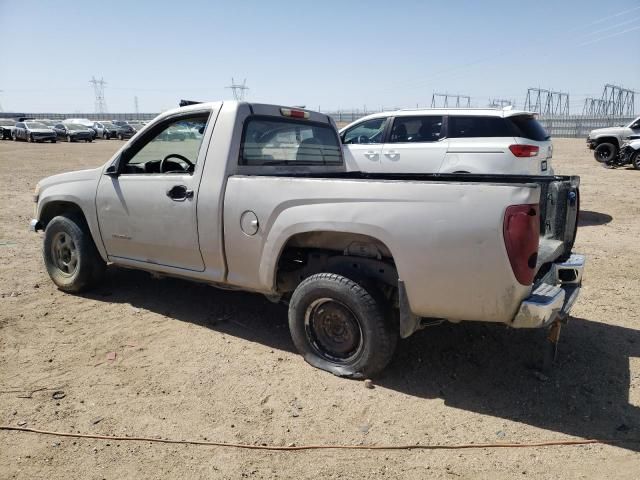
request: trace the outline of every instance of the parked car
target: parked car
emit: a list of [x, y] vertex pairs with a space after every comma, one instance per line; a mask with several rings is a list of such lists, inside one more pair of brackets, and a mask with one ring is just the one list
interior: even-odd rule
[[95, 139], [97, 136], [97, 132], [93, 127], [94, 121], [90, 120], [86, 118], [73, 118], [64, 120], [65, 125], [66, 124], [78, 124], [83, 126], [90, 130], [92, 133], [92, 139]]
[[0, 119], [0, 139], [5, 140], [12, 139], [12, 133], [15, 128], [16, 121], [11, 119]]
[[508, 109], [452, 109], [420, 109], [378, 113], [364, 117], [343, 128], [340, 132], [346, 163], [349, 170], [369, 172], [412, 173], [462, 173], [536, 175], [552, 175], [551, 159], [553, 150], [549, 135], [531, 113]]
[[73, 142], [82, 140], [86, 142], [92, 142], [93, 140], [94, 131], [89, 129], [83, 125], [76, 123], [59, 123], [54, 126], [54, 130], [58, 138], [64, 139], [68, 142]]
[[114, 120], [111, 123], [119, 128], [119, 131], [117, 137], [118, 139], [122, 140], [130, 138], [135, 135], [136, 131], [129, 123], [130, 122]]
[[[132, 138], [101, 167], [56, 175], [39, 181], [34, 196], [38, 206], [30, 229], [44, 232], [44, 263], [53, 282], [63, 291], [78, 292], [97, 285], [108, 263], [230, 288], [259, 292], [288, 304], [290, 330], [295, 345], [308, 363], [341, 376], [368, 377], [382, 370], [392, 357], [398, 337], [405, 338], [434, 320], [499, 322], [514, 328], [560, 327], [580, 292], [584, 258], [571, 253], [577, 226], [579, 177], [551, 176], [397, 174], [346, 172], [336, 126], [328, 115], [294, 108], [228, 101], [187, 106], [160, 114], [143, 134]], [[185, 123], [197, 124], [204, 133], [197, 142], [156, 142], [167, 130]]]
[[624, 142], [628, 140], [630, 136], [640, 134], [640, 116], [628, 124], [614, 127], [595, 129], [590, 132], [586, 140], [588, 148], [594, 151], [594, 156], [597, 161], [606, 164], [614, 160], [617, 156]]
[[52, 143], [56, 143], [56, 134], [52, 129], [41, 123], [36, 121], [27, 121], [23, 122], [17, 122], [12, 133], [14, 141], [23, 140], [30, 142], [40, 142], [49, 141]]
[[98, 138], [106, 139], [117, 138], [121, 140], [128, 138], [130, 138], [133, 134], [130, 129], [125, 129], [110, 122], [106, 121], [101, 121], [99, 122], [94, 122], [93, 128], [96, 130]]

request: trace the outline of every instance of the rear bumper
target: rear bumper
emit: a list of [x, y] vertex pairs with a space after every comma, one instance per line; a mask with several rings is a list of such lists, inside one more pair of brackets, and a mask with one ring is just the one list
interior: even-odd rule
[[555, 263], [550, 270], [534, 288], [531, 294], [522, 303], [511, 325], [514, 328], [539, 328], [547, 326], [557, 320], [564, 320], [568, 315], [580, 292], [585, 260], [584, 255], [572, 254], [568, 261]]

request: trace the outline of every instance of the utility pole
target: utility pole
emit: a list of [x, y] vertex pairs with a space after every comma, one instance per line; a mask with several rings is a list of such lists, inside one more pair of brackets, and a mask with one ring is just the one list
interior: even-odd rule
[[246, 77], [241, 84], [235, 82], [232, 76], [232, 82], [230, 86], [226, 87], [231, 89], [235, 100], [239, 101], [243, 101], [246, 96], [246, 92], [250, 89], [246, 85]]
[[92, 79], [88, 82], [93, 85], [95, 98], [95, 113], [103, 114], [107, 113], [107, 109], [104, 94], [104, 90], [106, 83], [102, 77], [99, 81], [92, 75]]
[[136, 96], [134, 96], [134, 109], [136, 116], [136, 120], [139, 116], [139, 110], [138, 97]]

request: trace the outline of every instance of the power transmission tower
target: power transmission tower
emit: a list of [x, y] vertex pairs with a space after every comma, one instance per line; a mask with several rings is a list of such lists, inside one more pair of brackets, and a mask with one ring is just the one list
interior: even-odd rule
[[93, 85], [95, 98], [95, 113], [101, 113], [99, 114], [107, 113], [107, 108], [104, 96], [104, 90], [106, 83], [102, 77], [99, 81], [93, 76], [89, 83]]
[[523, 108], [525, 110], [537, 113], [541, 115], [557, 115], [564, 116], [569, 115], [569, 94], [557, 91], [553, 91], [545, 89], [535, 88], [529, 88], [527, 94]]
[[622, 116], [627, 115], [632, 117], [635, 113], [635, 91], [611, 84], [606, 84], [601, 98], [604, 110], [602, 113], [605, 115], [618, 116]]
[[[438, 99], [443, 99], [443, 108], [454, 107], [470, 107], [470, 96], [457, 94], [439, 93], [434, 92], [432, 96], [431, 108], [438, 108]], [[461, 105], [461, 100], [464, 102], [466, 99], [466, 105]], [[450, 105], [449, 101], [450, 98], [452, 101]], [[453, 100], [455, 99], [455, 105]]]
[[136, 96], [134, 96], [134, 109], [136, 116], [136, 118], [139, 114], [139, 110], [138, 97]]
[[586, 116], [597, 116], [604, 115], [605, 107], [605, 101], [601, 99], [591, 97], [585, 98], [585, 100], [582, 114]]
[[489, 100], [489, 107], [492, 108], [499, 108], [501, 109], [510, 106], [514, 106], [514, 102], [513, 101], [508, 99], [503, 99], [495, 98]]
[[246, 96], [246, 92], [250, 89], [246, 85], [246, 77], [241, 84], [235, 82], [232, 76], [232, 84], [226, 88], [231, 88], [235, 100], [239, 101], [243, 101]]
[[[0, 102], [0, 112], [4, 111], [3, 110], [2, 105]], [[0, 95], [3, 91], [4, 90], [0, 90]]]

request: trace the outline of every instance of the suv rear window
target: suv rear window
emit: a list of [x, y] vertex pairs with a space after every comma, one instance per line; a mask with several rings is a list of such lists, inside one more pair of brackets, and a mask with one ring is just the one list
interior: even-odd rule
[[240, 160], [240, 165], [342, 165], [341, 148], [337, 133], [330, 125], [269, 117], [250, 117], [245, 125], [242, 142]]
[[502, 117], [465, 116], [450, 116], [448, 122], [448, 137], [453, 138], [499, 137], [510, 137], [514, 136], [507, 123]]
[[548, 140], [550, 137], [542, 125], [531, 115], [519, 115], [515, 116], [504, 119], [511, 124], [514, 131], [513, 135], [519, 137], [525, 138], [536, 141], [541, 141]]

